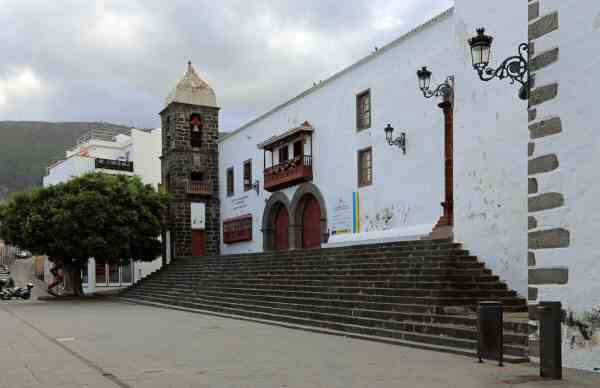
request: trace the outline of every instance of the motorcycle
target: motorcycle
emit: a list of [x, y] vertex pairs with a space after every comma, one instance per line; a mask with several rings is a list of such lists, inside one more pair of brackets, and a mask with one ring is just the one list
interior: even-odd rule
[[29, 282], [26, 287], [27, 288], [20, 287], [6, 288], [0, 292], [0, 299], [5, 300], [10, 300], [14, 297], [15, 298], [20, 298], [24, 300], [27, 300], [31, 298], [31, 290], [34, 286]]

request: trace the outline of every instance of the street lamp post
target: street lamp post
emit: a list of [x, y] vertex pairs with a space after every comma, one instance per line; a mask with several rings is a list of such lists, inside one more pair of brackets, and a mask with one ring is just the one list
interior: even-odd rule
[[396, 146], [400, 148], [403, 152], [403, 154], [406, 154], [406, 134], [405, 132], [401, 132], [400, 136], [394, 139], [393, 136], [394, 128], [390, 125], [392, 124], [387, 124], [387, 125], [384, 129], [386, 135], [386, 139], [389, 145], [392, 146]]
[[425, 66], [417, 71], [417, 75], [419, 88], [425, 98], [438, 97], [443, 98], [443, 101], [437, 105], [443, 110], [444, 116], [444, 134], [445, 150], [444, 154], [445, 180], [445, 195], [444, 200], [441, 204], [443, 208], [443, 215], [438, 221], [433, 232], [434, 235], [438, 229], [444, 236], [448, 237], [452, 235], [451, 228], [453, 224], [453, 105], [454, 83], [454, 77], [451, 75], [446, 78], [444, 82], [438, 85], [433, 89], [430, 88], [432, 73]]
[[494, 68], [488, 67], [491, 55], [491, 46], [494, 39], [492, 36], [486, 35], [484, 27], [476, 29], [477, 35], [473, 37], [468, 41], [471, 48], [472, 64], [480, 79], [484, 81], [489, 81], [495, 78], [502, 79], [509, 78], [512, 85], [516, 82], [522, 85], [519, 93], [519, 97], [524, 100], [529, 99], [529, 45], [526, 43], [520, 43], [518, 47], [518, 54], [505, 59], [498, 68]]

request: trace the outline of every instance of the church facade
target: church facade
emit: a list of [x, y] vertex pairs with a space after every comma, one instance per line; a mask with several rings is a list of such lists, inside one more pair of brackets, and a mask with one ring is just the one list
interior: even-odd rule
[[[528, 297], [532, 307], [542, 300], [557, 300], [576, 317], [593, 317], [600, 307], [600, 250], [593, 232], [598, 230], [597, 214], [600, 185], [588, 178], [597, 156], [598, 136], [587, 132], [598, 122], [590, 101], [576, 96], [592, 96], [591, 81], [578, 78], [577, 73], [595, 77], [589, 69], [598, 67], [592, 59], [587, 65], [558, 56], [559, 49], [577, 59], [588, 54], [599, 25], [587, 10], [595, 8], [591, 1], [576, 9], [553, 0], [532, 0], [507, 9], [500, 4], [455, 0], [455, 6], [329, 78], [231, 132], [219, 137], [217, 94], [190, 66], [172, 91], [161, 114], [163, 132], [162, 185], [171, 195], [165, 238], [166, 257], [225, 255], [255, 252], [326, 247], [436, 237], [452, 237], [478, 256], [513, 289]], [[492, 63], [514, 55], [520, 42], [531, 42], [531, 70], [535, 75], [529, 102], [517, 98], [518, 88], [505, 81], [482, 82], [472, 68], [468, 40], [481, 25], [495, 35]], [[583, 336], [567, 327], [565, 345], [567, 361], [590, 370], [600, 359], [600, 321], [587, 323], [591, 332]], [[441, 99], [425, 98], [417, 83], [416, 71], [424, 66], [433, 72], [434, 85], [448, 79], [454, 91]], [[576, 31], [579, 41], [568, 40]], [[574, 132], [562, 134], [564, 126]]]

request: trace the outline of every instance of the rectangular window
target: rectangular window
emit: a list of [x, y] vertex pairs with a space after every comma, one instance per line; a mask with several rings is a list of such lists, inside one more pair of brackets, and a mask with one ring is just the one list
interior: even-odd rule
[[360, 130], [370, 128], [371, 124], [371, 101], [370, 90], [365, 91], [356, 96], [357, 111], [357, 129]]
[[229, 196], [229, 197], [234, 195], [234, 171], [233, 167], [231, 167], [227, 169], [227, 196]]
[[358, 151], [358, 185], [359, 187], [371, 185], [372, 183], [372, 150], [370, 146], [369, 148], [362, 150]]
[[244, 191], [248, 191], [252, 189], [252, 160], [248, 160], [244, 162], [243, 168], [244, 190]]
[[286, 162], [289, 158], [289, 153], [288, 146], [287, 144], [279, 148], [279, 162], [280, 164]]

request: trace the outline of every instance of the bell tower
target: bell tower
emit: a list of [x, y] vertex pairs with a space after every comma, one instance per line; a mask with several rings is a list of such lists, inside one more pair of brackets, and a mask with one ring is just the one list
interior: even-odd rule
[[189, 61], [186, 71], [166, 98], [165, 107], [160, 113], [162, 132], [162, 148], [161, 167], [163, 189], [170, 194], [167, 216], [166, 246], [169, 251], [168, 256], [174, 258], [185, 256], [213, 256], [219, 254], [220, 240], [220, 223], [218, 151], [219, 109], [216, 104], [215, 91], [198, 75]]

